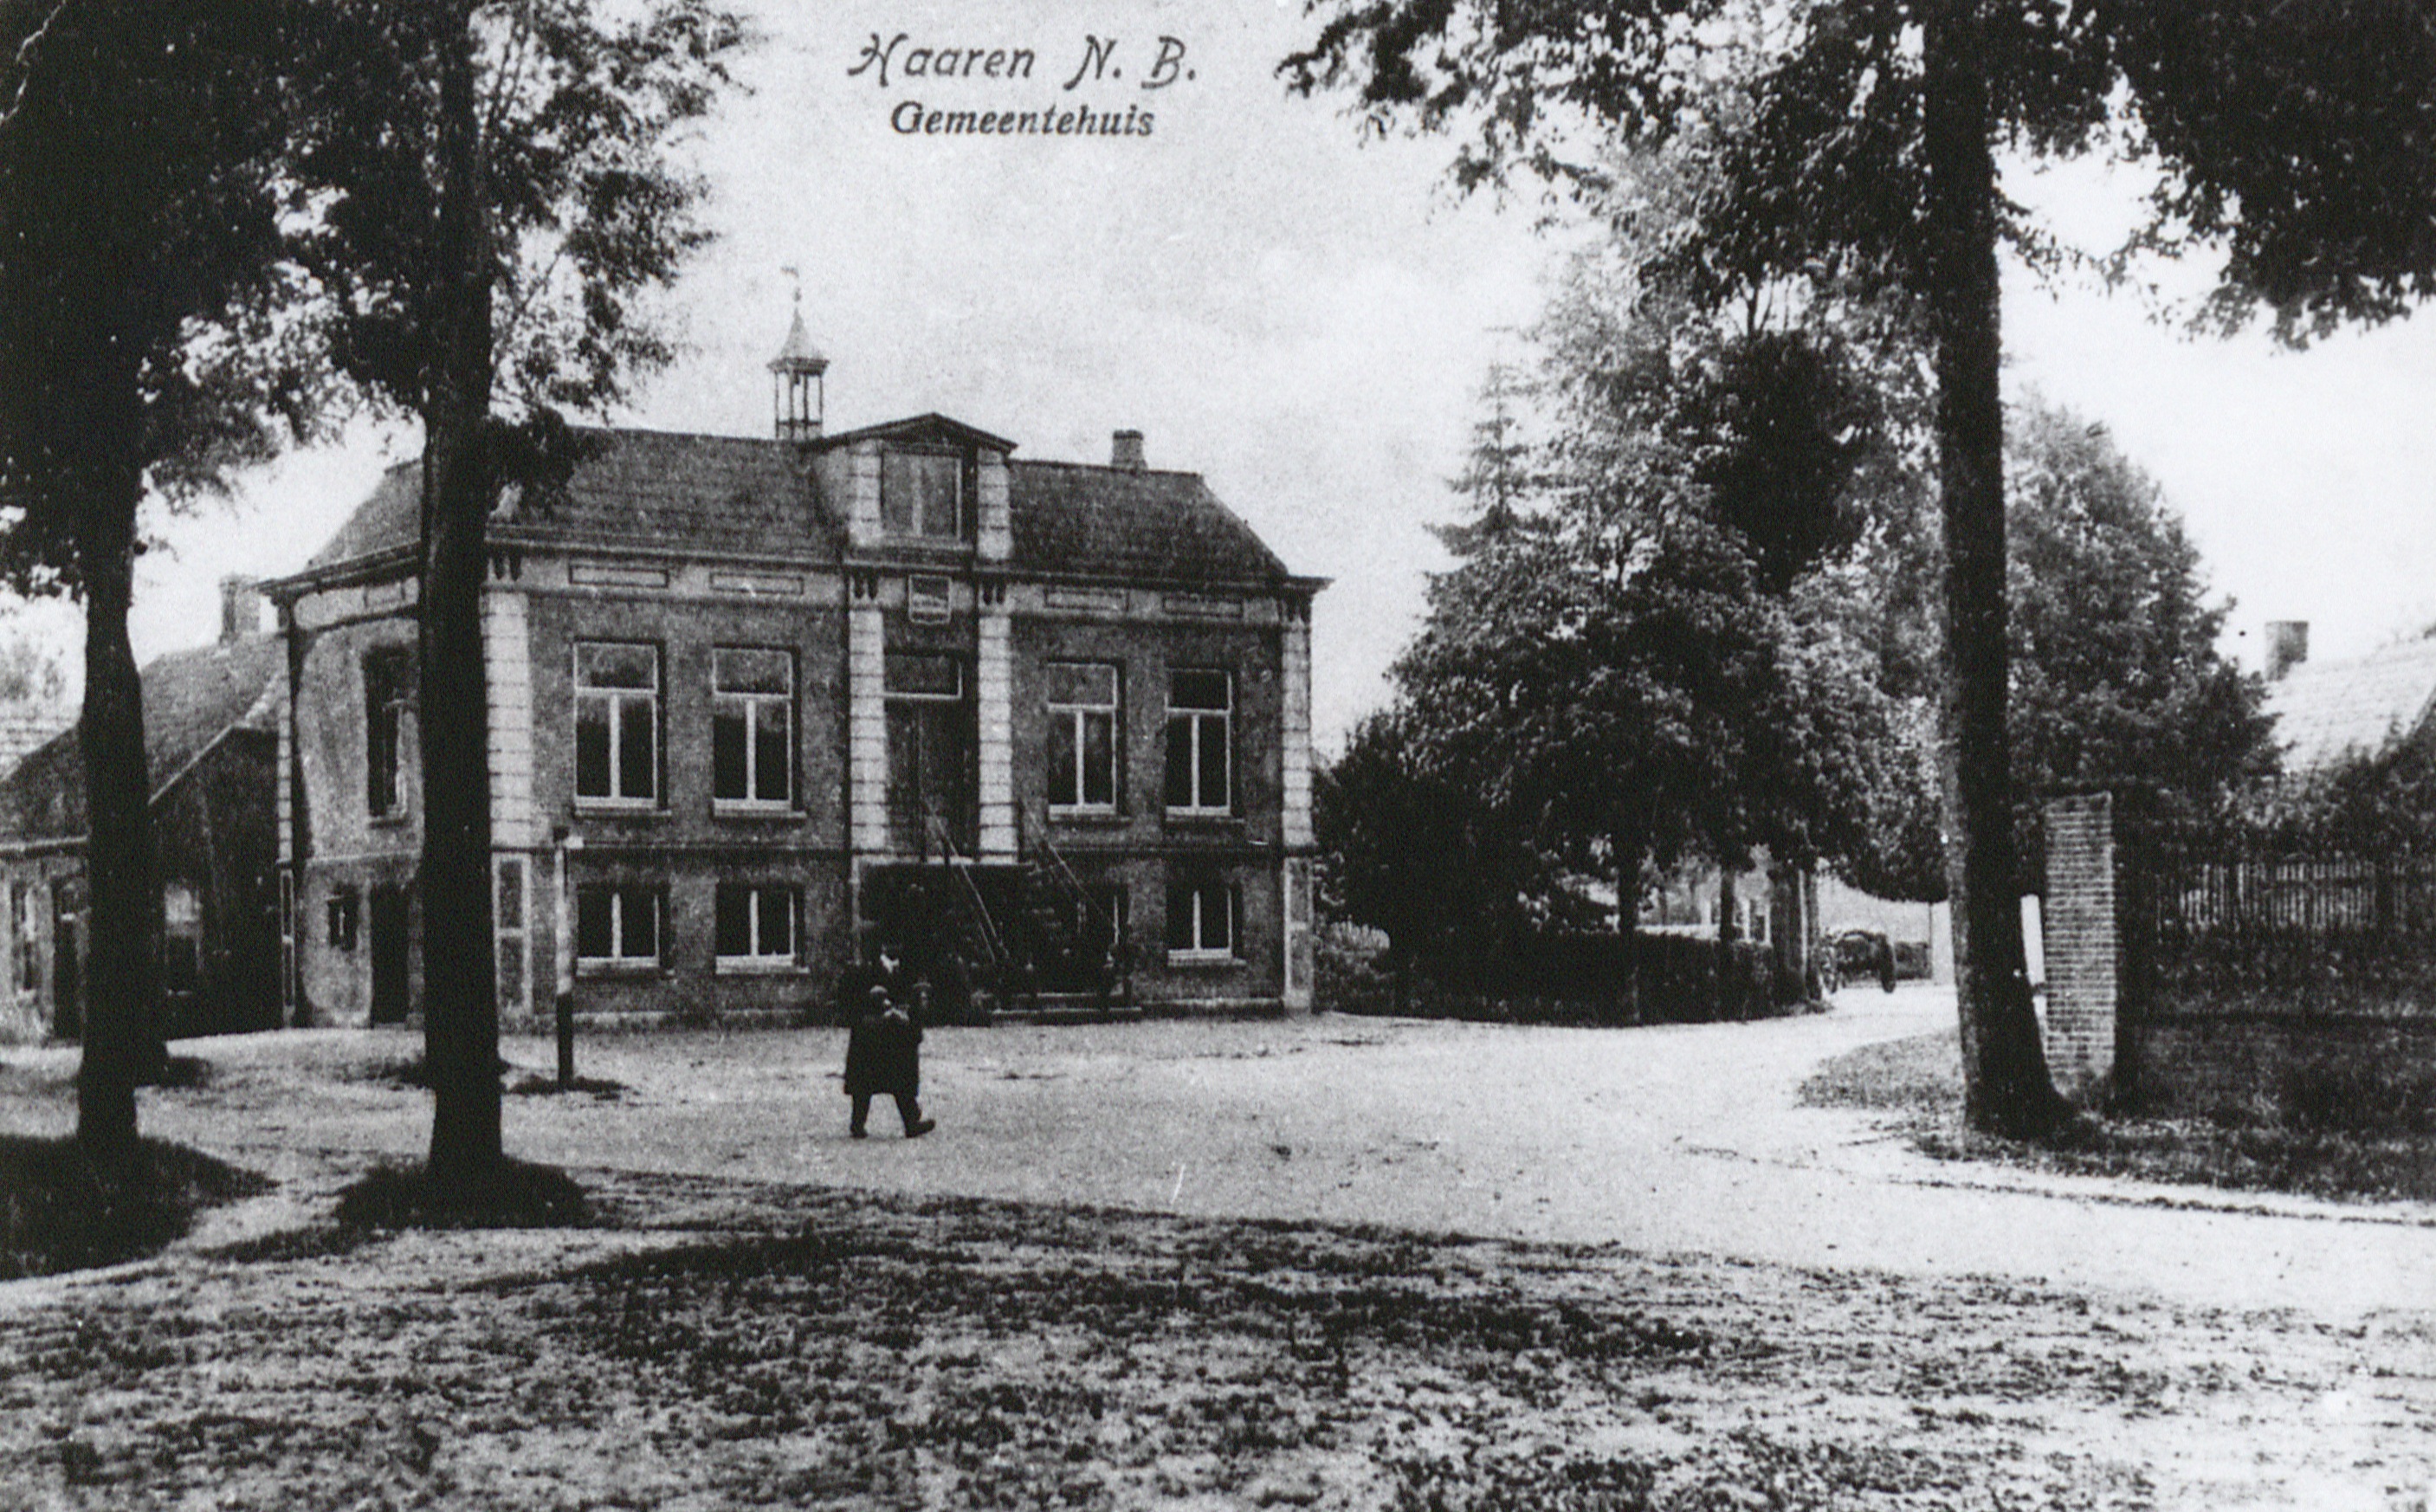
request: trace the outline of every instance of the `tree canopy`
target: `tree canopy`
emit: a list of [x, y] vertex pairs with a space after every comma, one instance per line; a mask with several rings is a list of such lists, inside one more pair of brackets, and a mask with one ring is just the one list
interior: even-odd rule
[[737, 18], [703, 0], [658, 0], [628, 9], [579, 0], [342, 0], [318, 9], [300, 39], [304, 105], [292, 162], [317, 203], [304, 260], [332, 294], [330, 354], [339, 370], [374, 400], [415, 413], [424, 428], [418, 662], [422, 785], [423, 1003], [434, 1108], [430, 1177], [458, 1191], [492, 1178], [501, 1160], [485, 690], [479, 610], [487, 520], [511, 483], [524, 507], [544, 508], [576, 459], [563, 408], [602, 409], [673, 352], [646, 306], [708, 236], [694, 217], [704, 184], [675, 165], [675, 138], [711, 109], [746, 31]]
[[[2041, 889], [2044, 866], [2042, 804], [2058, 791], [2104, 788], [2133, 791], [2157, 818], [2220, 823], [2257, 797], [2276, 770], [2275, 745], [2259, 679], [2244, 673], [2216, 649], [2231, 603], [2210, 600], [2200, 555], [2153, 481], [2119, 451], [2105, 429], [2029, 393], [2009, 408], [2007, 451], [2011, 760], [2017, 782], [2014, 820], [2023, 893]], [[1933, 547], [1919, 527], [1889, 531], [1870, 547], [1856, 592], [1867, 596], [1882, 686], [1889, 698], [1924, 704], [1931, 696], [1923, 649], [1934, 641], [1936, 577]], [[1873, 819], [1871, 846], [1853, 862], [1853, 879], [1889, 895], [1932, 899], [1944, 896], [1944, 879], [1932, 860], [1935, 813], [1902, 799]], [[1908, 727], [1924, 737], [1928, 721], [1913, 718]]]
[[284, 171], [283, 9], [269, 0], [104, 0], [75, 5], [12, 0], [0, 6], [0, 572], [19, 592], [74, 591], [84, 602], [87, 625], [81, 743], [90, 816], [85, 850], [94, 948], [85, 991], [78, 1134], [94, 1146], [130, 1146], [136, 1134], [135, 1084], [160, 1053], [157, 964], [160, 901], [149, 823], [141, 689], [127, 630], [141, 504], [148, 497], [182, 502], [317, 426], [322, 393], [297, 322], [291, 182]]

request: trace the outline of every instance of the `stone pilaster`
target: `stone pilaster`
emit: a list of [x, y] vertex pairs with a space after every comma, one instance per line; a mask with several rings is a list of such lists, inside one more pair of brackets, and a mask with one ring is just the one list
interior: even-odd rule
[[495, 582], [486, 587], [481, 605], [487, 702], [487, 747], [493, 850], [493, 923], [500, 1013], [513, 1017], [531, 1011], [532, 967], [530, 883], [534, 856], [544, 838], [534, 797], [534, 745], [531, 650], [526, 598], [519, 589]]
[[861, 549], [879, 547], [883, 537], [880, 508], [881, 457], [879, 443], [866, 441], [853, 444], [845, 462], [846, 488], [845, 508], [850, 546]]
[[847, 687], [849, 839], [852, 849], [862, 856], [885, 853], [888, 843], [886, 805], [887, 744], [885, 704], [885, 639], [876, 574], [849, 574], [850, 599], [848, 613]]
[[1280, 771], [1281, 843], [1288, 850], [1306, 849], [1314, 843], [1312, 814], [1311, 660], [1309, 600], [1288, 601], [1280, 652], [1281, 696]]
[[979, 860], [1009, 862], [1017, 858], [1018, 843], [1013, 774], [1013, 732], [1011, 621], [1003, 582], [983, 582], [977, 590], [976, 693]]
[[977, 559], [986, 563], [1003, 563], [1012, 557], [1011, 513], [1008, 466], [1004, 454], [993, 451], [983, 451], [978, 458], [976, 484]]
[[522, 591], [499, 584], [487, 586], [482, 600], [482, 625], [488, 703], [487, 734], [493, 845], [496, 850], [528, 852], [540, 845], [543, 840], [534, 797], [534, 745], [531, 652], [526, 600]]

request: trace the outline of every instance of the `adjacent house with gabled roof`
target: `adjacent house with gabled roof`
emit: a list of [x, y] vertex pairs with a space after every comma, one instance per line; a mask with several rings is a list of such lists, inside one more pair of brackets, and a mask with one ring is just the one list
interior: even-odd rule
[[[244, 579], [223, 582], [223, 635], [216, 645], [161, 656], [142, 670], [150, 805], [164, 909], [162, 962], [166, 1033], [171, 1036], [273, 1028], [280, 1022], [277, 832], [274, 815], [278, 714], [284, 703], [284, 647], [278, 637], [255, 631], [260, 600]], [[86, 795], [78, 737], [71, 728], [37, 749], [0, 779], [0, 909], [5, 909], [6, 977], [0, 983], [0, 1035], [19, 1039], [80, 1034], [87, 949], [85, 877]]]
[[2275, 720], [2274, 736], [2284, 748], [2284, 769], [2288, 778], [2307, 779], [2356, 756], [2375, 757], [2404, 739], [2436, 739], [2436, 637], [2397, 642], [2363, 656], [2340, 661], [2311, 662], [2306, 659], [2306, 624], [2296, 620], [2270, 623], [2266, 709]]
[[[823, 360], [797, 322], [775, 362], [775, 435], [753, 439], [620, 429], [581, 432], [582, 460], [554, 497], [509, 494], [493, 517], [484, 600], [499, 999], [507, 1022], [545, 1016], [563, 995], [582, 1017], [717, 1022], [825, 1007], [839, 971], [887, 937], [953, 1002], [1271, 1010], [1307, 1005], [1311, 988], [1310, 607], [1320, 582], [1293, 574], [1195, 474], [1149, 468], [1139, 432], [1120, 431], [1105, 465], [1019, 461], [1014, 442], [938, 413], [827, 434], [820, 412]], [[415, 609], [419, 466], [394, 467], [305, 570], [271, 584], [295, 676], [282, 723], [281, 847], [288, 895], [287, 994], [300, 1020], [346, 1023], [402, 1020], [417, 1006]]]

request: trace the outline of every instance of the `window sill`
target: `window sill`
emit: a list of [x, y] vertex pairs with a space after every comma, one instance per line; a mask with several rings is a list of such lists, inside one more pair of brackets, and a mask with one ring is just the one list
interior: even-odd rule
[[662, 965], [657, 960], [630, 962], [605, 958], [579, 958], [575, 967], [578, 977], [635, 980], [655, 978], [664, 974]]
[[576, 814], [618, 818], [649, 819], [664, 819], [669, 817], [669, 810], [652, 801], [578, 797], [573, 804]]
[[399, 828], [408, 826], [411, 816], [402, 809], [367, 814], [367, 823], [374, 828]]
[[717, 957], [714, 964], [714, 974], [719, 976], [759, 977], [769, 978], [808, 976], [810, 969], [794, 958]]
[[795, 822], [804, 818], [804, 811], [789, 802], [726, 799], [714, 799], [711, 808], [713, 818], [767, 822]]
[[1110, 808], [1093, 807], [1053, 807], [1049, 808], [1049, 818], [1052, 824], [1066, 826], [1113, 827], [1130, 824], [1131, 816]]
[[1240, 967], [1245, 963], [1231, 952], [1180, 951], [1170, 949], [1165, 958], [1170, 968], [1184, 969], [1215, 970]]

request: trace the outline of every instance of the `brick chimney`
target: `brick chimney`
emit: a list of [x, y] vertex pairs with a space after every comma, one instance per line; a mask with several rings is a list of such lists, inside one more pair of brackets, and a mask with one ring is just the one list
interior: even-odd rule
[[221, 611], [219, 643], [225, 645], [260, 633], [263, 599], [257, 578], [241, 575], [228, 575], [220, 580]]
[[2278, 620], [2266, 623], [2265, 675], [2270, 682], [2280, 680], [2294, 667], [2306, 662], [2307, 656], [2308, 622], [2296, 620]]
[[1111, 465], [1117, 468], [1140, 472], [1145, 466], [1143, 433], [1136, 429], [1120, 429], [1113, 432]]

